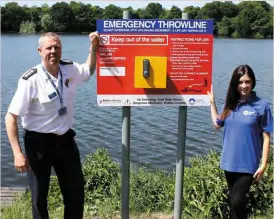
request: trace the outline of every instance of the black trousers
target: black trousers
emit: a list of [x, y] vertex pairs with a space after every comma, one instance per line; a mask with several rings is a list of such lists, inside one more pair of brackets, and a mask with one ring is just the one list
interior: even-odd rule
[[29, 161], [28, 176], [28, 182], [30, 187], [32, 200], [32, 205], [33, 219], [49, 219], [47, 200], [50, 180], [51, 168], [53, 167], [56, 173], [61, 191], [63, 196], [63, 202], [65, 207], [64, 212], [64, 219], [83, 219], [84, 197], [84, 182], [78, 147], [77, 146], [74, 140], [75, 133], [71, 128], [68, 132], [61, 136], [53, 134], [46, 134], [25, 130], [24, 135], [24, 140], [26, 155]]
[[246, 206], [247, 199], [246, 197], [249, 191], [251, 186], [254, 179], [252, 174], [244, 173], [229, 172], [225, 171], [225, 175], [228, 186], [229, 192], [229, 198], [231, 215], [232, 219], [247, 219], [248, 214]]

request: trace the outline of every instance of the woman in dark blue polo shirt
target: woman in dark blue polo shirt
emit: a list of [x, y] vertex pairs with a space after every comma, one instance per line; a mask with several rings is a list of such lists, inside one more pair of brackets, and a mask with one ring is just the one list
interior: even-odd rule
[[228, 186], [230, 203], [231, 214], [233, 219], [247, 219], [246, 196], [249, 191], [251, 185], [254, 180], [258, 181], [262, 178], [267, 166], [267, 161], [270, 145], [270, 132], [273, 132], [273, 120], [270, 108], [266, 101], [258, 97], [253, 90], [256, 84], [256, 79], [253, 70], [247, 65], [239, 65], [234, 71], [228, 89], [225, 103], [222, 112], [218, 115], [214, 97], [213, 88], [208, 93], [211, 105], [211, 115], [213, 124], [217, 130], [224, 126], [223, 143], [223, 147], [220, 166], [224, 171]]

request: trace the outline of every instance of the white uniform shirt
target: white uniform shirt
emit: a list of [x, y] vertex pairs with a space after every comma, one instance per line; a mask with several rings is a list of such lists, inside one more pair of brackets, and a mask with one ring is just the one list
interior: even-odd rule
[[60, 69], [62, 74], [63, 92], [61, 92], [60, 71], [57, 79], [50, 75], [61, 95], [64, 103], [63, 105], [67, 108], [67, 113], [63, 116], [58, 115], [58, 110], [61, 108], [60, 99], [55, 89], [44, 72], [41, 63], [33, 68], [37, 68], [37, 73], [33, 74], [26, 80], [21, 77], [19, 81], [17, 90], [13, 98], [9, 107], [8, 112], [20, 116], [22, 119], [22, 125], [25, 129], [42, 133], [53, 133], [61, 135], [68, 131], [72, 127], [73, 117], [72, 113], [73, 105], [73, 97], [76, 91], [77, 86], [82, 82], [88, 80], [90, 76], [89, 66], [86, 64], [80, 64], [73, 62], [73, 64], [66, 64], [64, 65], [60, 64]]

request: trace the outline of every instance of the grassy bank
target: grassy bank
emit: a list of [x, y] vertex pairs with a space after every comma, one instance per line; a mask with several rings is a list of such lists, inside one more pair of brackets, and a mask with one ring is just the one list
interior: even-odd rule
[[[223, 173], [219, 168], [219, 162], [220, 156], [214, 152], [204, 157], [196, 157], [191, 159], [191, 168], [185, 168], [183, 210], [183, 218], [192, 219], [204, 219], [225, 218], [229, 215], [226, 184]], [[121, 174], [121, 170], [118, 163], [113, 162], [105, 149], [98, 149], [95, 154], [86, 158], [83, 164], [83, 170], [85, 178], [85, 218], [120, 218]], [[134, 167], [131, 164], [130, 199], [130, 218], [157, 218], [168, 219], [172, 217], [175, 187], [175, 174], [166, 172], [161, 170], [152, 171], [144, 167]], [[272, 218], [273, 212], [272, 206], [273, 202], [273, 160], [271, 155], [270, 157], [268, 167], [264, 177], [258, 184], [254, 184], [251, 189], [248, 206], [251, 218], [264, 219], [268, 219]], [[1, 207], [1, 219], [28, 219], [32, 218], [31, 213], [30, 194], [27, 192], [9, 207]], [[56, 177], [52, 177], [49, 195], [49, 206], [50, 218], [54, 218], [58, 219], [63, 218], [63, 212], [62, 199]]]

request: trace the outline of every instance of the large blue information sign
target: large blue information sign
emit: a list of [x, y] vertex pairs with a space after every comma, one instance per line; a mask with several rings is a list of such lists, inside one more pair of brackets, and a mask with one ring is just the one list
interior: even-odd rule
[[162, 33], [181, 33], [202, 34], [212, 34], [213, 28], [213, 20], [151, 20], [129, 19], [112, 19], [102, 20], [98, 19], [96, 23], [98, 33], [153, 33], [157, 34]]

